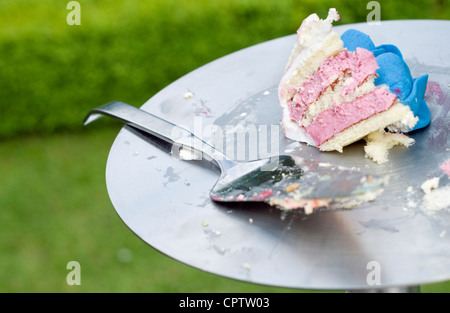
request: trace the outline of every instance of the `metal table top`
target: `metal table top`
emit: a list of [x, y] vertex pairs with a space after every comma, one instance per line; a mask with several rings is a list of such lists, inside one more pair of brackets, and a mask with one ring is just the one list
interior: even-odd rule
[[[335, 27], [340, 32], [353, 27], [367, 33], [377, 45], [390, 43], [399, 46], [415, 78], [429, 72], [429, 84], [426, 97], [432, 114], [432, 124], [424, 130], [411, 135], [417, 142], [409, 148], [395, 147], [391, 150], [388, 164], [378, 165], [365, 158], [362, 144], [356, 143], [346, 148], [343, 153], [323, 153], [314, 148], [286, 140], [280, 127], [281, 109], [278, 105], [276, 90], [289, 54], [295, 41], [295, 35], [276, 39], [241, 50], [203, 66], [167, 86], [144, 104], [142, 108], [170, 121], [186, 127], [215, 144], [223, 142], [223, 150], [229, 155], [248, 158], [263, 153], [288, 153], [303, 159], [333, 166], [344, 166], [391, 177], [391, 185], [374, 201], [346, 211], [322, 212], [306, 216], [301, 211], [285, 212], [263, 204], [218, 204], [209, 200], [208, 193], [219, 173], [205, 161], [186, 161], [173, 158], [170, 154], [170, 146], [148, 136], [138, 133], [126, 126], [120, 131], [111, 148], [106, 167], [106, 184], [113, 206], [124, 223], [140, 238], [169, 257], [199, 269], [222, 276], [264, 285], [321, 290], [347, 290], [417, 285], [450, 279], [450, 213], [448, 207], [431, 213], [424, 209], [421, 184], [430, 177], [441, 176], [440, 186], [448, 185], [448, 178], [438, 167], [449, 158], [450, 100], [450, 22], [431, 20], [400, 21], [386, 21], [377, 26], [362, 23]], [[240, 129], [250, 137], [255, 136], [246, 146], [246, 156], [240, 156], [233, 135]], [[272, 152], [255, 138], [269, 138], [274, 142]], [[210, 134], [226, 134], [219, 140]], [[373, 280], [375, 273], [379, 279]]]

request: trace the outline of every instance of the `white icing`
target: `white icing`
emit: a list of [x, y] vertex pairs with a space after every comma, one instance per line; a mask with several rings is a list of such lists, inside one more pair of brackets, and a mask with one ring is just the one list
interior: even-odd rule
[[450, 186], [446, 186], [444, 187], [435, 189], [425, 194], [423, 198], [424, 203], [425, 207], [428, 212], [433, 212], [445, 209], [446, 208], [450, 208]]

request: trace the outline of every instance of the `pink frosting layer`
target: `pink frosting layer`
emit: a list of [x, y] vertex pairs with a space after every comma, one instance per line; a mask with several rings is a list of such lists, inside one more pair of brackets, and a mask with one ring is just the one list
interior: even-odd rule
[[450, 177], [450, 159], [446, 161], [439, 167], [448, 175], [449, 179]]
[[324, 111], [320, 113], [316, 120], [311, 123], [306, 129], [307, 133], [311, 135], [317, 145], [319, 146], [326, 141], [347, 128], [378, 113], [385, 111], [390, 108], [396, 99], [395, 94], [389, 92], [385, 89], [379, 87], [361, 97], [349, 102], [344, 103], [340, 105]]
[[343, 50], [335, 56], [328, 58], [322, 62], [318, 71], [304, 82], [301, 86], [291, 87], [290, 92], [295, 94], [292, 100], [288, 102], [290, 111], [290, 115], [292, 119], [298, 122], [301, 118], [309, 105], [313, 102], [331, 85], [336, 82], [340, 74], [345, 71], [350, 73], [352, 78], [349, 82], [343, 89], [341, 95], [344, 96], [352, 92], [367, 79], [368, 76], [375, 75], [378, 66], [375, 58], [372, 52], [362, 48], [357, 48], [355, 52], [350, 52]]

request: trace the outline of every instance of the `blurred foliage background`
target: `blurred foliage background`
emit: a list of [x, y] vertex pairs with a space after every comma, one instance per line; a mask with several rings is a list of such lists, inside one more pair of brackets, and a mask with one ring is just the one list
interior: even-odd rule
[[[330, 7], [336, 7], [342, 17], [338, 24], [365, 22], [368, 11], [366, 2], [342, 0], [223, 0], [219, 1], [203, 0], [81, 0], [81, 25], [69, 26], [66, 21], [68, 0], [0, 0], [0, 218], [0, 292], [247, 292], [288, 291], [284, 289], [248, 284], [218, 277], [190, 268], [161, 255], [143, 243], [122, 224], [110, 204], [104, 183], [104, 169], [109, 148], [118, 130], [117, 123], [105, 121], [92, 128], [82, 128], [83, 117], [91, 109], [116, 98], [139, 107], [154, 94], [176, 79], [217, 58], [257, 43], [294, 33], [304, 18], [314, 11], [324, 18]], [[390, 0], [381, 2], [381, 20], [404, 19], [450, 19], [450, 0], [411, 0], [407, 2]], [[83, 284], [77, 287], [67, 286], [65, 279], [67, 274], [66, 263], [77, 259], [83, 266]], [[424, 291], [450, 291], [448, 283], [425, 285]]]

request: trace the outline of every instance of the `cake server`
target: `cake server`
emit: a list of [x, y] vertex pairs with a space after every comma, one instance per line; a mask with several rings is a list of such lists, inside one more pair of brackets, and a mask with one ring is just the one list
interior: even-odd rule
[[185, 160], [199, 160], [204, 158], [213, 162], [220, 170], [221, 174], [217, 181], [210, 191], [210, 196], [212, 200], [220, 202], [264, 202], [283, 209], [291, 209], [304, 208], [306, 213], [311, 213], [314, 208], [341, 206], [360, 201], [372, 200], [375, 195], [382, 191], [382, 187], [387, 182], [383, 178], [346, 169], [330, 168], [316, 164], [296, 161], [292, 156], [283, 155], [252, 161], [235, 161], [185, 129], [145, 111], [120, 101], [113, 101], [90, 111], [83, 122], [85, 126], [103, 116], [111, 117], [172, 144], [171, 154]]

